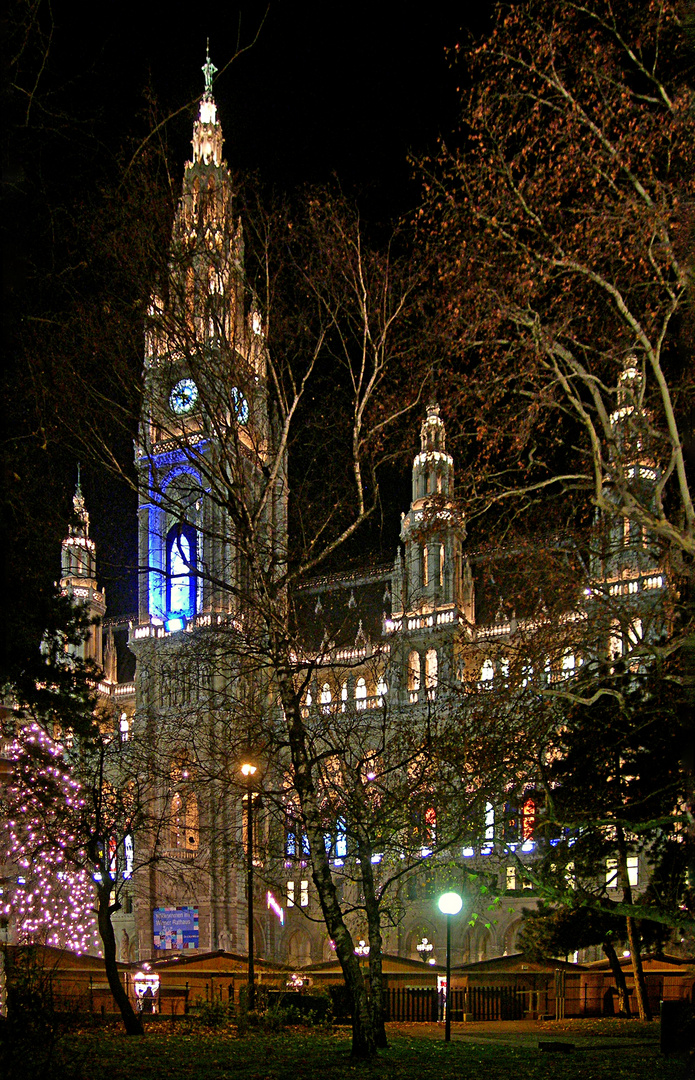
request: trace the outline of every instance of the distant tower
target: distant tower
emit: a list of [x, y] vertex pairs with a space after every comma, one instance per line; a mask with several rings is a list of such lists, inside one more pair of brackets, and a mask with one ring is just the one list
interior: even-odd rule
[[446, 451], [445, 428], [436, 403], [429, 403], [421, 429], [421, 451], [414, 459], [412, 473], [412, 499], [410, 509], [402, 520], [401, 537], [405, 550], [402, 604], [406, 611], [431, 612], [462, 607], [463, 591], [462, 550], [465, 528], [462, 517], [453, 504], [454, 470], [453, 458]]
[[639, 642], [659, 639], [665, 626], [663, 602], [667, 583], [660, 546], [648, 523], [657, 516], [657, 492], [661, 471], [650, 444], [648, 413], [644, 406], [644, 377], [636, 358], [631, 356], [626, 359], [618, 380], [615, 409], [610, 416], [612, 438], [606, 470], [608, 478], [604, 483], [602, 495], [608, 507], [597, 512], [597, 542], [592, 563], [593, 599], [602, 603], [604, 612], [611, 622], [608, 650], [614, 657], [629, 651]]
[[634, 507], [633, 514], [602, 512], [602, 564], [599, 573], [607, 581], [625, 581], [627, 593], [629, 579], [635, 583], [630, 591], [635, 594], [639, 589], [639, 579], [644, 575], [652, 576], [659, 572], [660, 556], [657, 544], [647, 525], [641, 518], [643, 514], [649, 517], [656, 514], [656, 491], [660, 476], [660, 469], [651, 451], [649, 437], [649, 417], [643, 405], [644, 379], [636, 359], [628, 356], [618, 379], [616, 407], [610, 417], [614, 440], [607, 468], [612, 477], [603, 487], [607, 503], [629, 510]]
[[[86, 509], [78, 465], [78, 479], [73, 500], [74, 524], [70, 524], [67, 537], [62, 541], [61, 566], [62, 572], [60, 584], [62, 591], [70, 597], [74, 603], [86, 609], [87, 614], [101, 622], [105, 612], [105, 594], [98, 589], [96, 570], [96, 547], [89, 535], [89, 515]], [[76, 650], [79, 655], [102, 666], [102, 633], [99, 625], [93, 625], [90, 629], [87, 638]]]

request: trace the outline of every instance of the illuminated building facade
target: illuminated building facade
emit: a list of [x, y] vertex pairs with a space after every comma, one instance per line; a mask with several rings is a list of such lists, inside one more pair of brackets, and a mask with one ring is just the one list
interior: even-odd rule
[[[106, 673], [101, 693], [112, 703], [120, 739], [136, 737], [151, 747], [150, 780], [159, 814], [148, 835], [134, 837], [155, 856], [133, 881], [132, 910], [121, 914], [122, 958], [143, 960], [189, 949], [244, 953], [247, 939], [244, 852], [244, 793], [235, 771], [239, 763], [238, 727], [247, 713], [273, 711], [273, 693], [265, 672], [250, 663], [251, 647], [233, 649], [229, 642], [253, 642], [255, 583], [240, 530], [217, 479], [221, 471], [245, 485], [251, 507], [256, 492], [267, 491], [267, 466], [278, 459], [279, 436], [268, 380], [268, 357], [260, 309], [248, 295], [244, 274], [244, 244], [212, 89], [213, 66], [207, 59], [205, 82], [173, 231], [168, 280], [152, 300], [145, 345], [143, 410], [135, 455], [139, 478], [139, 610], [129, 629], [129, 646], [137, 661], [134, 680], [118, 681], [112, 630], [107, 629], [103, 656], [99, 633], [87, 645]], [[466, 526], [454, 496], [454, 465], [438, 403], [431, 401], [422, 420], [420, 449], [413, 461], [411, 504], [402, 516], [401, 547], [393, 564], [325, 576], [305, 584], [293, 598], [308, 663], [303, 705], [307, 718], [362, 712], [420, 717], [460, 702], [459, 685], [475, 683], [481, 691], [507, 676], [514, 643], [533, 633], [532, 618], [499, 605], [475, 556], [465, 550]], [[333, 955], [317, 904], [301, 826], [289, 807], [282, 823], [265, 808], [259, 807], [255, 939], [258, 955], [294, 966], [330, 960]], [[461, 864], [487, 876], [505, 899], [493, 919], [463, 926], [454, 936], [454, 963], [511, 953], [531, 892], [510, 849], [531, 860], [541, 805], [531, 785], [484, 802], [475, 830], [453, 855]], [[616, 654], [645, 631], [638, 612], [662, 600], [666, 578], [644, 530], [619, 519], [591, 570], [596, 593], [636, 604], [629, 628], [619, 623], [614, 633]], [[419, 868], [402, 878], [392, 925], [385, 928], [384, 951], [426, 961], [443, 959], [443, 920], [436, 915], [437, 863], [423, 854]], [[88, 516], [78, 486], [75, 527], [64, 544], [62, 586], [100, 617], [105, 610], [98, 588]], [[267, 562], [282, 571], [287, 545], [287, 477], [284, 463], [257, 511]], [[614, 421], [618, 443], [634, 410], [636, 370], [628, 362], [622, 377]], [[569, 677], [582, 657], [570, 649], [536, 676], [546, 681]], [[337, 875], [354, 855], [338, 820], [329, 841]], [[645, 484], [656, 484], [658, 471], [637, 443], [632, 464]], [[421, 829], [434, 835], [437, 816], [427, 807]]]

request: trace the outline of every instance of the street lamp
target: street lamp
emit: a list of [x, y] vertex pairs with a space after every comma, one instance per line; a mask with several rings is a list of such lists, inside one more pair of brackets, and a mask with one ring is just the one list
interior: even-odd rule
[[462, 907], [462, 898], [457, 892], [448, 892], [439, 897], [438, 905], [441, 912], [447, 916], [446, 963], [445, 1031], [445, 1041], [449, 1042], [451, 1037], [450, 1025], [451, 1021], [451, 996], [450, 992], [451, 980], [451, 917], [459, 913]]
[[354, 948], [354, 953], [358, 956], [359, 960], [363, 962], [364, 958], [368, 956], [370, 952], [370, 946], [366, 943], [364, 939], [360, 939], [358, 944]]
[[250, 1011], [255, 1008], [254, 957], [253, 900], [253, 777], [257, 771], [257, 766], [245, 762], [241, 767], [241, 772], [247, 783], [247, 896], [248, 952], [248, 981], [247, 1006]]
[[423, 937], [421, 941], [415, 946], [424, 963], [425, 962], [433, 962], [431, 955], [434, 948], [434, 944], [425, 937]]

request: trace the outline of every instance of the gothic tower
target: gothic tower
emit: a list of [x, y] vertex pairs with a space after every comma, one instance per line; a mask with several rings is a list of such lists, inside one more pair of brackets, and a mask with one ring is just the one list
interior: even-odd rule
[[[252, 637], [256, 607], [254, 599], [259, 570], [280, 573], [286, 551], [286, 469], [277, 444], [267, 385], [269, 359], [260, 311], [246, 282], [243, 229], [236, 211], [232, 177], [222, 157], [223, 136], [211, 87], [215, 69], [208, 56], [204, 65], [205, 89], [193, 127], [192, 156], [185, 166], [182, 194], [175, 214], [167, 278], [152, 298], [146, 330], [143, 401], [136, 455], [139, 484], [139, 619], [129, 638], [137, 659], [137, 723], [148, 725], [161, 783], [160, 803], [167, 809], [158, 834], [164, 862], [176, 868], [176, 874], [152, 873], [146, 887], [138, 929], [141, 958], [164, 946], [166, 931], [157, 932], [157, 913], [172, 905], [197, 912], [196, 948], [243, 950], [245, 940], [243, 886], [237, 880], [240, 802], [229, 783], [218, 778], [224, 761], [234, 775], [235, 720], [242, 716], [251, 679], [243, 679], [244, 643]], [[206, 785], [196, 786], [196, 776], [206, 776]]]

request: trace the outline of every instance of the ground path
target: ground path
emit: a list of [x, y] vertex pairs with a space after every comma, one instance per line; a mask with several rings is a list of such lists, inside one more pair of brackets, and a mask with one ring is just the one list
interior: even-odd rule
[[[574, 1043], [575, 1051], [600, 1049], [613, 1050], [644, 1048], [655, 1052], [659, 1052], [659, 1023], [644, 1024], [637, 1021], [607, 1022], [604, 1031], [602, 1021], [495, 1021], [453, 1022], [451, 1026], [452, 1041], [476, 1044], [494, 1044], [507, 1046], [537, 1048], [540, 1042]], [[444, 1040], [444, 1023], [397, 1023], [387, 1023], [387, 1035]]]

